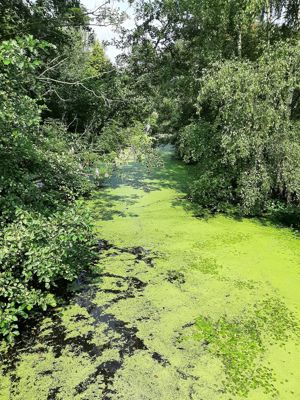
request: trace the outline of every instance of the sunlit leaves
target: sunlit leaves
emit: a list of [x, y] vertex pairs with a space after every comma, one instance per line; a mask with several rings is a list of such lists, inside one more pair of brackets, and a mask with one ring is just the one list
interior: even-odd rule
[[[198, 123], [189, 126], [182, 131], [180, 148], [183, 156], [188, 160], [201, 162], [206, 171], [199, 179], [197, 186], [193, 192], [207, 207], [215, 194], [217, 199], [223, 193], [223, 199], [234, 200], [246, 214], [256, 213], [264, 210], [268, 200], [275, 197], [299, 204], [300, 190], [299, 127], [299, 98], [297, 94], [299, 89], [299, 70], [300, 62], [298, 45], [280, 43], [272, 51], [268, 52], [255, 63], [235, 60], [214, 64], [203, 78], [198, 100], [200, 119]], [[209, 174], [215, 184], [209, 185]]]

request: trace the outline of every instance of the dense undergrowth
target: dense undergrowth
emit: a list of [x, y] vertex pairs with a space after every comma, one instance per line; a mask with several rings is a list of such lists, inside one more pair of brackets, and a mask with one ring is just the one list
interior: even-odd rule
[[82, 269], [88, 266], [94, 257], [92, 249], [93, 237], [90, 223], [86, 215], [74, 202], [77, 197], [89, 191], [92, 185], [81, 170], [79, 157], [72, 152], [67, 137], [67, 131], [61, 122], [43, 120], [42, 113], [45, 108], [42, 91], [37, 79], [44, 57], [51, 45], [29, 36], [2, 42], [0, 47], [1, 101], [0, 124], [1, 129], [0, 158], [1, 180], [0, 185], [1, 195], [0, 274], [0, 333], [11, 342], [18, 333], [19, 321], [35, 309], [44, 309], [55, 304], [54, 288], [59, 281], [72, 281]]

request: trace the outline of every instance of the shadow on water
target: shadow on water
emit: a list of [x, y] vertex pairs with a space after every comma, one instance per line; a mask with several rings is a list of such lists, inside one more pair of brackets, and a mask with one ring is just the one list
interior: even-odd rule
[[116, 173], [114, 177], [107, 182], [108, 187], [117, 188], [121, 186], [129, 186], [135, 189], [139, 189], [148, 192], [171, 188], [180, 192], [185, 192], [191, 179], [193, 168], [187, 168], [185, 164], [176, 157], [174, 150], [168, 147], [169, 148], [163, 148], [160, 152], [163, 162], [163, 166], [159, 167], [148, 168], [140, 163], [136, 162], [131, 162], [124, 166]]
[[275, 228], [289, 228], [294, 234], [299, 235], [300, 231], [300, 208], [295, 206], [293, 207], [287, 206], [282, 210], [265, 211], [260, 215], [244, 215], [242, 210], [237, 206], [230, 205], [227, 210], [218, 210], [214, 208], [211, 209], [205, 208], [195, 202], [191, 201], [187, 196], [180, 196], [172, 202], [172, 206], [182, 206], [187, 212], [192, 214], [196, 218], [203, 221], [209, 221], [219, 216], [223, 216], [237, 222], [243, 222], [246, 220], [250, 220], [265, 227], [271, 226]]
[[[147, 192], [157, 191], [165, 189], [172, 189], [178, 192], [178, 196], [172, 200], [172, 207], [182, 207], [196, 218], [207, 221], [220, 215], [223, 215], [237, 222], [242, 222], [246, 219], [250, 219], [264, 226], [285, 227], [293, 229], [295, 233], [299, 233], [300, 229], [300, 210], [299, 206], [279, 204], [273, 209], [265, 212], [260, 216], [254, 215], [245, 216], [242, 210], [236, 205], [227, 205], [206, 209], [189, 198], [189, 188], [195, 179], [197, 179], [201, 173], [198, 165], [188, 165], [183, 162], [176, 156], [176, 152], [172, 146], [165, 146], [160, 149], [160, 152], [164, 165], [156, 168], [148, 168], [137, 162], [131, 162], [119, 169], [113, 177], [106, 182], [105, 188], [118, 188], [122, 186], [127, 186]], [[96, 216], [101, 215], [102, 220], [111, 220], [115, 217], [129, 217], [134, 218], [139, 216], [127, 211], [127, 206], [133, 205], [140, 199], [139, 195], [116, 195], [104, 190], [94, 194]], [[115, 209], [116, 204], [121, 204], [126, 207], [121, 210]]]
[[[138, 215], [126, 211], [126, 208], [134, 204], [138, 201], [139, 197], [138, 195], [115, 195], [106, 191], [102, 191], [94, 194], [93, 199], [93, 203], [92, 212], [97, 220], [101, 215], [101, 219], [106, 221], [108, 220], [112, 220], [116, 217], [130, 217], [134, 218], [138, 216]], [[121, 204], [125, 209], [119, 210], [115, 208], [117, 204]]]
[[[173, 146], [165, 146], [160, 149], [160, 154], [163, 161], [163, 166], [148, 168], [140, 162], [130, 162], [119, 168], [111, 178], [107, 180], [101, 189], [93, 194], [93, 205], [92, 209], [96, 218], [106, 221], [111, 220], [117, 217], [126, 218], [126, 217], [135, 218], [140, 215], [128, 211], [128, 208], [138, 202], [142, 196], [137, 194], [115, 194], [108, 189], [117, 189], [125, 186], [142, 191], [146, 193], [167, 189], [171, 189], [179, 193], [171, 201], [172, 207], [183, 207], [185, 211], [198, 219], [207, 221], [221, 214], [230, 218], [236, 221], [242, 222], [245, 218], [236, 206], [226, 207], [226, 211], [221, 211], [216, 208], [204, 208], [199, 204], [191, 200], [189, 196], [189, 189], [194, 180], [198, 178], [201, 173], [197, 164], [186, 164], [177, 157]], [[272, 222], [276, 225], [275, 218], [256, 218], [260, 223], [265, 224]], [[122, 209], [117, 208], [121, 205]]]
[[192, 203], [187, 200], [187, 195], [188, 187], [192, 180], [196, 169], [192, 166], [188, 166], [177, 159], [174, 151], [169, 149], [168, 150], [162, 149], [160, 153], [163, 161], [163, 166], [148, 168], [140, 162], [131, 162], [121, 167], [115, 172], [114, 176], [106, 181], [102, 189], [93, 194], [92, 208], [95, 218], [107, 221], [116, 218], [124, 218], [126, 217], [135, 218], [140, 215], [129, 211], [130, 207], [138, 202], [143, 195], [141, 194], [124, 194], [124, 192], [114, 192], [110, 189], [115, 189], [127, 187], [134, 189], [143, 191], [145, 193], [167, 189], [171, 189], [178, 192], [178, 197], [171, 202], [173, 206], [181, 205], [187, 209], [193, 207]]

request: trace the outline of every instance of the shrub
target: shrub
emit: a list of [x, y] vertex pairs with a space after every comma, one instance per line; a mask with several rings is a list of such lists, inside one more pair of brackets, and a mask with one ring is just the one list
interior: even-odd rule
[[213, 151], [213, 144], [209, 143], [212, 136], [211, 132], [212, 128], [210, 124], [203, 120], [199, 120], [188, 125], [181, 130], [179, 138], [179, 144], [178, 148], [180, 156], [182, 157], [185, 162], [196, 162], [200, 163], [205, 160], [206, 166], [211, 158], [207, 153], [209, 151]]
[[0, 142], [0, 222], [5, 223], [13, 221], [16, 208], [37, 210], [49, 213], [63, 202], [70, 202], [77, 196], [89, 190], [89, 183], [82, 173], [79, 160], [67, 140], [67, 130], [62, 124], [54, 121], [42, 121], [43, 106], [40, 97], [41, 85], [36, 78], [41, 61], [38, 57], [39, 53], [45, 52], [46, 44], [29, 37], [23, 39], [13, 40], [1, 43], [0, 48], [0, 78], [3, 85], [0, 91], [0, 129], [1, 133]]
[[55, 288], [60, 281], [73, 281], [79, 273], [91, 264], [95, 256], [92, 250], [93, 242], [93, 234], [87, 216], [78, 208], [73, 207], [61, 212], [57, 212], [49, 217], [45, 217], [37, 213], [30, 213], [21, 211], [17, 212], [17, 219], [11, 224], [5, 227], [0, 236], [0, 333], [6, 337], [9, 341], [13, 340], [14, 336], [19, 334], [18, 326], [21, 319], [26, 318], [32, 309], [41, 309], [45, 311], [48, 306], [55, 306]]
[[224, 211], [227, 209], [231, 199], [231, 191], [230, 180], [224, 175], [217, 175], [210, 171], [202, 173], [200, 178], [192, 183], [190, 187], [190, 197], [192, 201], [196, 202], [202, 206], [202, 207], [216, 211]]

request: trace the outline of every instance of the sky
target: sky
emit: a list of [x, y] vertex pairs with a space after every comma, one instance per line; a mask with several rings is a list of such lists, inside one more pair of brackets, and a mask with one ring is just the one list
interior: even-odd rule
[[[134, 24], [134, 20], [133, 9], [131, 8], [126, 0], [119, 1], [111, 0], [111, 5], [114, 7], [119, 8], [124, 11], [128, 14], [128, 19], [124, 22], [123, 26], [127, 28], [133, 28]], [[100, 27], [92, 26], [95, 32], [97, 37], [100, 41], [105, 41], [110, 40], [118, 36], [110, 27]], [[103, 0], [81, 0], [81, 2], [88, 10], [92, 11], [102, 4], [103, 4]], [[119, 53], [119, 50], [114, 46], [107, 46], [105, 49], [106, 55], [111, 59], [109, 60], [114, 61], [116, 57]]]

